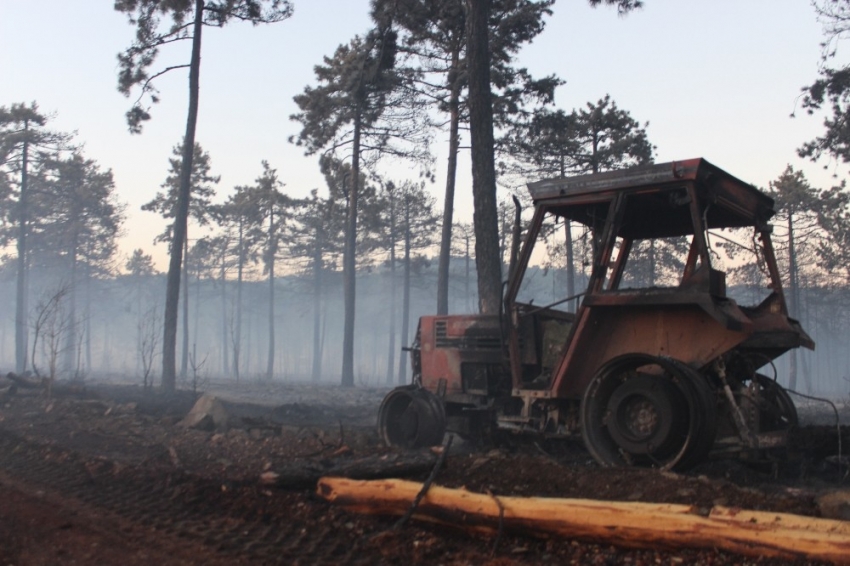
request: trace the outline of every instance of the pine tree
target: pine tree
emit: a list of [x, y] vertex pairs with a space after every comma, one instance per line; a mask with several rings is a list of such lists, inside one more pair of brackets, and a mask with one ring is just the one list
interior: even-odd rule
[[[775, 200], [777, 214], [773, 221], [776, 231], [775, 242], [783, 271], [790, 316], [801, 319], [802, 311], [801, 291], [803, 277], [806, 272], [811, 273], [817, 262], [816, 251], [824, 236], [818, 221], [822, 214], [821, 205], [825, 203], [820, 197], [819, 191], [810, 185], [801, 171], [795, 171], [789, 164], [783, 173], [774, 181], [770, 183], [769, 193]], [[799, 370], [796, 349], [788, 352], [790, 364], [789, 377], [789, 389], [796, 389]], [[807, 390], [812, 391], [811, 376], [804, 372]]]
[[[392, 19], [403, 34], [399, 45], [412, 79], [410, 86], [433, 108], [446, 116], [444, 125], [449, 131], [449, 145], [438, 273], [437, 314], [446, 314], [448, 307], [448, 279], [457, 158], [460, 147], [460, 124], [468, 120], [465, 92], [467, 87], [466, 58], [466, 10], [462, 0], [385, 0], [373, 3], [373, 18], [377, 21]], [[553, 90], [561, 82], [553, 76], [534, 81], [525, 69], [514, 67], [514, 57], [522, 45], [529, 42], [543, 30], [543, 16], [549, 14], [553, 0], [495, 0], [488, 23], [492, 42], [490, 46], [495, 119], [497, 126], [507, 123], [517, 115], [527, 112], [530, 105], [551, 102]]]
[[[412, 253], [432, 246], [434, 242], [434, 234], [432, 228], [437, 221], [437, 216], [434, 212], [434, 200], [425, 190], [423, 184], [416, 184], [407, 181], [398, 188], [398, 197], [401, 210], [401, 226], [403, 241], [403, 291], [401, 337], [401, 345], [406, 348], [409, 344], [409, 326], [412, 261]], [[405, 384], [407, 380], [407, 369], [408, 361], [407, 352], [403, 351], [399, 359], [398, 384]]]
[[[650, 143], [646, 131], [647, 123], [641, 124], [606, 95], [596, 103], [591, 103], [568, 114], [562, 110], [543, 110], [514, 125], [504, 138], [503, 144], [511, 156], [511, 164], [506, 167], [509, 172], [522, 176], [525, 181], [549, 177], [564, 177], [571, 174], [596, 173], [649, 163], [653, 161], [654, 146]], [[567, 296], [576, 296], [575, 277], [576, 271], [572, 227], [568, 221], [564, 228], [565, 246], [557, 252], [566, 252]], [[654, 254], [653, 243], [638, 243], [632, 251], [631, 260], [635, 262]], [[651, 285], [652, 269], [646, 268], [646, 281]]]
[[[168, 392], [176, 388], [176, 346], [177, 314], [182, 260], [189, 210], [193, 153], [198, 113], [202, 30], [204, 26], [222, 27], [232, 20], [246, 21], [253, 24], [278, 22], [289, 17], [293, 11], [288, 0], [116, 0], [114, 6], [116, 10], [127, 14], [130, 24], [136, 27], [137, 32], [132, 45], [119, 55], [119, 91], [127, 97], [137, 87], [142, 92], [126, 115], [131, 133], [140, 133], [143, 122], [150, 119], [149, 107], [143, 106], [141, 101], [147, 96], [152, 104], [158, 101], [158, 92], [153, 83], [156, 78], [175, 69], [189, 68], [189, 104], [181, 165], [180, 180], [167, 281], [163, 339], [163, 364], [162, 387]], [[192, 47], [188, 63], [170, 66], [151, 75], [149, 70], [162, 46], [190, 39]], [[162, 16], [171, 18], [171, 25], [163, 30], [159, 24]]]
[[[469, 86], [469, 102], [474, 211], [473, 222], [476, 238], [476, 259], [479, 294], [479, 308], [482, 313], [498, 313], [501, 307], [501, 290], [495, 174], [493, 106], [491, 96], [491, 77], [490, 73], [491, 57], [489, 42], [488, 20], [491, 12], [492, 0], [467, 0], [467, 67]], [[603, 4], [616, 5], [621, 14], [642, 6], [640, 0], [589, 0], [592, 6]]]
[[810, 85], [804, 87], [802, 105], [808, 114], [813, 114], [826, 106], [830, 107], [831, 115], [824, 119], [825, 134], [805, 143], [797, 150], [800, 156], [817, 160], [824, 156], [829, 156], [845, 163], [850, 162], [850, 65], [844, 64], [835, 65], [836, 57], [841, 40], [846, 38], [850, 32], [850, 0], [814, 0], [812, 3], [824, 29], [825, 39], [822, 45], [822, 54], [819, 72], [821, 77]]
[[819, 266], [832, 275], [830, 284], [841, 287], [850, 283], [850, 194], [847, 190], [845, 181], [842, 182], [828, 190], [821, 192], [820, 197], [821, 202], [817, 209], [819, 211], [818, 222], [825, 232], [825, 239], [818, 247]]
[[345, 207], [341, 206], [333, 194], [327, 198], [319, 197], [317, 189], [313, 189], [309, 198], [297, 202], [293, 214], [295, 218], [290, 249], [293, 256], [304, 260], [304, 269], [308, 275], [312, 297], [313, 328], [311, 377], [314, 382], [318, 382], [322, 375], [323, 330], [321, 320], [326, 273], [337, 269], [342, 250], [339, 244], [344, 232], [345, 219], [344, 215]]
[[116, 239], [124, 218], [123, 207], [117, 200], [112, 172], [102, 170], [94, 161], [86, 159], [77, 152], [66, 159], [49, 159], [40, 166], [35, 180], [31, 203], [38, 216], [31, 224], [31, 262], [43, 265], [59, 265], [66, 283], [67, 329], [64, 338], [62, 369], [67, 376], [79, 377], [83, 375], [78, 354], [80, 319], [77, 314], [78, 292], [82, 279], [87, 286], [93, 270], [103, 273], [108, 271], [116, 249]]
[[71, 135], [54, 132], [45, 128], [50, 117], [40, 111], [36, 103], [28, 105], [21, 103], [13, 104], [9, 107], [0, 107], [0, 168], [3, 172], [4, 188], [4, 217], [14, 228], [15, 232], [11, 239], [15, 239], [17, 252], [16, 265], [15, 363], [17, 373], [25, 372], [27, 365], [28, 255], [29, 249], [27, 240], [31, 218], [29, 177], [33, 165], [37, 166], [46, 159], [55, 156], [64, 150], [71, 149]]
[[311, 283], [313, 323], [313, 338], [311, 375], [313, 381], [319, 381], [322, 376], [322, 362], [324, 329], [322, 325], [322, 307], [327, 274], [338, 270], [344, 250], [343, 242], [346, 222], [346, 197], [342, 189], [342, 180], [351, 174], [350, 166], [344, 165], [330, 157], [325, 156], [319, 160], [328, 190], [328, 197], [320, 197], [318, 189], [313, 189], [309, 198], [296, 203], [296, 208], [293, 212], [295, 222], [291, 234], [290, 253], [296, 258], [302, 258], [304, 269]]
[[[143, 317], [146, 309], [143, 309], [144, 282], [156, 274], [152, 256], [144, 253], [143, 249], [135, 249], [130, 257], [125, 264], [124, 267], [132, 283], [135, 292], [136, 314], [136, 371], [139, 372], [144, 366], [143, 359]], [[147, 386], [147, 374], [144, 377], [144, 385]]]
[[[190, 368], [192, 372], [190, 379], [193, 391], [197, 389], [198, 373], [206, 358], [199, 358], [197, 349], [198, 343], [198, 334], [201, 327], [199, 319], [202, 308], [201, 291], [203, 281], [214, 281], [219, 269], [219, 238], [206, 236], [196, 240], [193, 246], [186, 250], [184, 274], [185, 289], [183, 297], [188, 297], [188, 292], [190, 277], [194, 278], [195, 285], [193, 317], [191, 348], [187, 347]], [[184, 310], [184, 317], [188, 314]]]
[[607, 95], [596, 103], [587, 103], [585, 107], [567, 114], [562, 110], [542, 110], [527, 120], [514, 126], [505, 139], [511, 154], [519, 163], [519, 171], [532, 178], [561, 177], [571, 174], [595, 173], [651, 163], [653, 159], [654, 147], [649, 141], [646, 130], [648, 123], [640, 124], [628, 111], [622, 110]]
[[419, 145], [418, 109], [399, 88], [404, 79], [395, 70], [396, 34], [389, 26], [373, 30], [364, 38], [357, 37], [348, 44], [339, 46], [332, 58], [325, 57], [324, 65], [315, 66], [315, 73], [320, 85], [308, 88], [294, 99], [301, 111], [290, 118], [302, 124], [302, 131], [291, 140], [304, 147], [308, 155], [324, 150], [332, 155], [347, 151], [351, 158], [351, 174], [344, 184], [348, 211], [343, 262], [344, 310], [343, 358], [341, 384], [345, 386], [354, 386], [354, 339], [356, 248], [359, 197], [361, 188], [361, 158], [366, 156], [366, 163], [388, 154], [420, 160], [427, 158], [427, 146]]
[[249, 210], [248, 216], [250, 220], [249, 237], [252, 247], [261, 248], [265, 271], [268, 275], [269, 288], [267, 309], [268, 313], [268, 349], [266, 375], [269, 379], [273, 376], [275, 351], [275, 262], [283, 235], [282, 228], [289, 213], [292, 201], [279, 190], [284, 185], [278, 178], [276, 170], [271, 168], [267, 161], [262, 161], [263, 173], [255, 180], [256, 184], [245, 191], [245, 196]]
[[222, 251], [221, 266], [221, 277], [224, 290], [226, 264], [228, 264], [227, 256], [235, 256], [236, 282], [236, 293], [234, 311], [231, 317], [227, 317], [226, 308], [223, 314], [223, 333], [228, 347], [232, 348], [231, 368], [238, 384], [241, 370], [243, 299], [243, 284], [248, 264], [257, 254], [248, 233], [252, 224], [252, 209], [248, 196], [249, 187], [237, 186], [224, 204], [214, 207], [215, 219], [224, 231], [222, 242], [225, 246]]
[[[211, 200], [215, 195], [215, 186], [220, 181], [220, 177], [211, 175], [211, 160], [209, 154], [203, 150], [199, 143], [195, 143], [191, 167], [189, 216], [198, 226], [205, 226], [210, 223], [211, 211]], [[169, 173], [161, 187], [164, 191], [158, 192], [154, 199], [140, 207], [145, 211], [156, 212], [166, 219], [172, 219], [163, 232], [155, 238], [154, 242], [166, 242], [171, 245], [174, 235], [174, 221], [177, 217], [181, 178], [183, 148], [181, 143], [173, 148], [172, 156], [169, 160]], [[183, 262], [183, 306], [182, 310], [183, 326], [183, 343], [180, 376], [185, 379], [188, 369], [189, 345], [189, 283], [186, 262]], [[188, 254], [189, 242], [187, 225], [183, 246], [183, 255]]]

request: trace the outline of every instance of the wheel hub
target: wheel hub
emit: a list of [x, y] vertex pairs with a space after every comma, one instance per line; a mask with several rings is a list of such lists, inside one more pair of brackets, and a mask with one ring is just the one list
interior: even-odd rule
[[385, 397], [379, 410], [379, 433], [387, 445], [405, 448], [415, 448], [440, 444], [444, 435], [446, 426], [446, 417], [443, 404], [434, 394], [417, 387], [406, 386], [394, 389]]
[[666, 469], [687, 469], [703, 459], [713, 444], [716, 431], [716, 407], [714, 394], [700, 374], [677, 360], [643, 354], [627, 354], [611, 360], [600, 368], [585, 391], [581, 411], [582, 434], [587, 448], [599, 463], [609, 466], [629, 465], [658, 467]]
[[656, 408], [649, 399], [638, 397], [630, 400], [624, 405], [625, 426], [634, 438], [639, 439], [645, 439], [651, 435], [658, 425], [659, 421], [659, 416]]
[[676, 415], [673, 405], [675, 391], [668, 387], [662, 377], [644, 374], [631, 377], [614, 390], [607, 404], [608, 417], [605, 423], [612, 438], [621, 448], [632, 454], [641, 455], [651, 454], [668, 443], [671, 436]]

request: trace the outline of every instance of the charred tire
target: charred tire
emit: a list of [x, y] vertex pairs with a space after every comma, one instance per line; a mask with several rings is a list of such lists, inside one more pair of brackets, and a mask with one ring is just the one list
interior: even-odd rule
[[446, 416], [444, 404], [436, 395], [416, 385], [410, 385], [393, 389], [384, 398], [379, 409], [378, 422], [379, 435], [388, 446], [410, 449], [437, 445], [441, 444], [446, 430]]
[[693, 416], [696, 423], [697, 432], [690, 440], [689, 448], [675, 468], [679, 470], [689, 469], [700, 463], [707, 457], [713, 446], [716, 437], [718, 417], [717, 418], [718, 406], [717, 397], [705, 377], [693, 368], [678, 360], [669, 359], [665, 360], [680, 372], [685, 387], [689, 388], [694, 397], [697, 410]]
[[582, 433], [586, 447], [596, 460], [604, 466], [640, 466], [682, 470], [693, 466], [704, 458], [713, 445], [716, 428], [716, 401], [713, 393], [703, 377], [689, 366], [675, 360], [641, 354], [619, 356], [605, 364], [596, 374], [586, 390], [581, 405]]

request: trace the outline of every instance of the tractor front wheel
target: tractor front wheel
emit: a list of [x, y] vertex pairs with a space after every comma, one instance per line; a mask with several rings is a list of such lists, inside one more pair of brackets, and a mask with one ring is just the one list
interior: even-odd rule
[[442, 441], [446, 430], [446, 416], [444, 404], [436, 395], [416, 385], [411, 385], [395, 388], [386, 395], [379, 408], [378, 423], [379, 434], [387, 445], [408, 449], [439, 445]]

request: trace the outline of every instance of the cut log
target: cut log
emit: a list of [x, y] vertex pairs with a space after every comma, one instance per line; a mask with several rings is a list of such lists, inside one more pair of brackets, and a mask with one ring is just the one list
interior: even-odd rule
[[[499, 497], [462, 490], [432, 486], [417, 508], [413, 518], [476, 531], [497, 532], [500, 522], [500, 506], [503, 511], [502, 523], [505, 531], [541, 537], [558, 536], [635, 548], [689, 548], [719, 549], [751, 556], [769, 556], [792, 559], [821, 560], [844, 564], [850, 563], [850, 524], [839, 521], [778, 513], [748, 511], [719, 507], [713, 508], [708, 516], [699, 515], [694, 507], [685, 505], [547, 498]], [[396, 516], [405, 514], [422, 484], [402, 480], [366, 481], [327, 477], [319, 480], [318, 493], [327, 500], [355, 512]]]
[[260, 480], [261, 484], [290, 489], [312, 488], [316, 486], [319, 479], [328, 475], [362, 480], [405, 477], [427, 473], [432, 469], [437, 459], [437, 455], [429, 450], [387, 454], [354, 459], [347, 457], [320, 459], [305, 458], [301, 459], [293, 459], [262, 474]]

